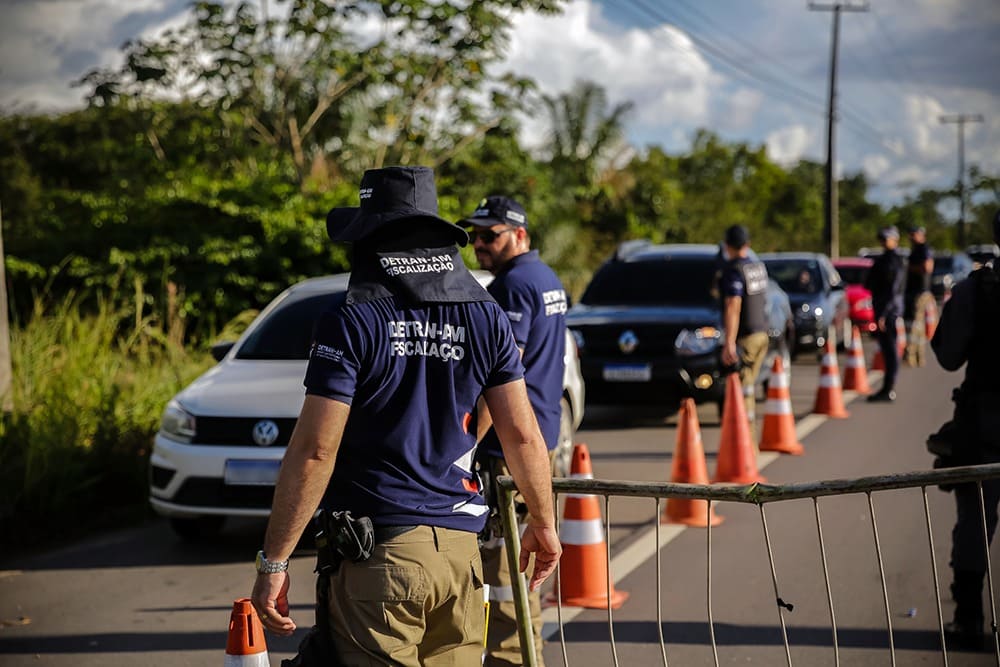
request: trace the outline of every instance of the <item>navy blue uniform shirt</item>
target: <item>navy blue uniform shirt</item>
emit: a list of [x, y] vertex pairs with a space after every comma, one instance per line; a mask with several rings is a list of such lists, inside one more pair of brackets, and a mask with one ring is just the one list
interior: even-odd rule
[[[552, 269], [541, 261], [536, 250], [513, 257], [486, 289], [508, 316], [517, 346], [523, 350], [523, 361], [528, 395], [546, 445], [550, 451], [557, 446], [560, 423], [560, 400], [563, 388], [567, 297], [562, 284]], [[485, 442], [489, 455], [502, 456], [495, 437], [492, 433]]]
[[886, 249], [883, 253], [875, 258], [865, 282], [865, 287], [871, 291], [873, 304], [874, 315], [876, 319], [886, 318], [888, 326], [892, 326], [893, 320], [903, 315], [903, 295], [906, 273], [902, 258], [893, 250]]
[[465, 303], [430, 303], [410, 308], [402, 306], [395, 296], [365, 302], [335, 306], [319, 322], [305, 380], [307, 393], [334, 399], [352, 406], [323, 506], [371, 517], [376, 525], [433, 525], [477, 532], [484, 527], [487, 508], [473, 480], [472, 460], [476, 442], [470, 427], [478, 398], [484, 389], [523, 378], [523, 369], [507, 317], [493, 300]]
[[[931, 274], [922, 272], [924, 264], [927, 260], [933, 257], [932, 253], [929, 247], [926, 243], [914, 243], [911, 248], [910, 254], [908, 260], [908, 268], [905, 292], [911, 295], [919, 294], [931, 290]], [[920, 271], [913, 271], [910, 267], [917, 267]]]

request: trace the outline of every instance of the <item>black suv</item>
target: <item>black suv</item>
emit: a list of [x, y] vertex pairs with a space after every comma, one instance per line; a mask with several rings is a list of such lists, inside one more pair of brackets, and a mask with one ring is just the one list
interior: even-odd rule
[[[567, 313], [567, 324], [576, 339], [589, 402], [599, 404], [676, 406], [682, 397], [691, 396], [698, 402], [721, 402], [726, 382], [720, 359], [722, 335], [721, 305], [715, 288], [720, 267], [719, 246], [694, 244], [654, 245], [645, 241], [631, 241], [621, 244], [614, 256], [599, 268], [581, 298]], [[787, 358], [786, 345], [793, 333], [787, 295], [773, 281], [769, 281], [768, 304], [772, 353], [780, 353]]]

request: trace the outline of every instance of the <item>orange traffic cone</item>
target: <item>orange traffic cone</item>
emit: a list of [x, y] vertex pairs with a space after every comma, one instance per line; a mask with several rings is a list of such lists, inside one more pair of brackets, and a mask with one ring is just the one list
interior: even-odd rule
[[[560, 600], [563, 605], [598, 609], [619, 608], [628, 597], [628, 593], [609, 588], [607, 549], [597, 496], [589, 494], [568, 494], [565, 500], [564, 517], [559, 530], [563, 551], [559, 566], [558, 589], [544, 597], [547, 605], [555, 604]], [[585, 444], [579, 443], [574, 447], [570, 478], [593, 479], [589, 450]]]
[[722, 424], [716, 472], [713, 482], [745, 484], [766, 481], [758, 472], [756, 460], [756, 452], [753, 444], [742, 391], [738, 375], [732, 372], [728, 377], [722, 417]]
[[[709, 479], [695, 403], [692, 398], [686, 398], [681, 401], [680, 416], [673, 459], [671, 482], [676, 483], [709, 484]], [[677, 523], [698, 527], [714, 526], [722, 523], [723, 518], [716, 515], [708, 500], [700, 499], [668, 498], [660, 523]]]
[[872, 370], [885, 371], [885, 362], [880, 348], [877, 348], [874, 355], [872, 364], [871, 366]]
[[864, 395], [871, 393], [867, 378], [863, 348], [859, 329], [855, 326], [852, 330], [852, 341], [848, 349], [849, 355], [845, 363], [843, 390], [851, 390]]
[[804, 454], [804, 449], [797, 439], [794, 417], [791, 404], [788, 377], [784, 371], [782, 358], [776, 355], [768, 384], [767, 398], [759, 450], [764, 451], [772, 451], [795, 455]]
[[926, 338], [929, 340], [933, 338], [938, 322], [938, 313], [936, 304], [933, 299], [929, 299], [925, 311], [925, 318]]
[[897, 358], [902, 359], [905, 355], [907, 343], [907, 334], [905, 324], [902, 318], [896, 318], [897, 346]]
[[849, 414], [844, 407], [836, 353], [832, 341], [828, 341], [825, 347], [820, 374], [819, 385], [813, 411], [818, 414], [826, 415], [832, 418], [847, 418]]
[[270, 667], [266, 646], [263, 627], [253, 607], [249, 598], [242, 598], [234, 601], [230, 620], [224, 667]]

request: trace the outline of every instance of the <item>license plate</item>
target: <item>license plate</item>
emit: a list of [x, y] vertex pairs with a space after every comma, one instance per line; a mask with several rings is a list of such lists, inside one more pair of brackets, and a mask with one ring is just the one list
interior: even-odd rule
[[272, 486], [276, 484], [280, 464], [280, 460], [227, 460], [224, 469], [224, 484], [229, 485], [252, 486]]
[[651, 367], [647, 364], [640, 365], [608, 365], [603, 368], [602, 376], [605, 381], [614, 382], [647, 382], [651, 380]]

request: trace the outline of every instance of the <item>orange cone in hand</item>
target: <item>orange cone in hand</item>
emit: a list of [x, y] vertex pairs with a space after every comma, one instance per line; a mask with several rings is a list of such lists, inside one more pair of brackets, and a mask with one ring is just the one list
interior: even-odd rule
[[859, 329], [855, 326], [852, 331], [852, 341], [849, 347], [849, 355], [845, 363], [843, 390], [851, 390], [864, 395], [872, 393], [868, 383], [861, 338]]
[[[557, 590], [545, 597], [546, 604], [554, 604], [561, 599], [562, 605], [567, 606], [603, 609], [620, 607], [628, 597], [628, 593], [609, 588], [607, 548], [597, 496], [589, 494], [566, 494], [564, 517], [559, 530], [563, 553], [560, 559]], [[570, 478], [593, 479], [589, 450], [585, 444], [575, 444], [572, 462]]]
[[263, 627], [253, 607], [249, 598], [242, 598], [234, 601], [229, 626], [228, 637], [224, 667], [270, 667], [266, 646]]
[[776, 356], [768, 384], [767, 398], [759, 450], [764, 451], [772, 451], [800, 456], [804, 451], [802, 444], [798, 442], [795, 427], [795, 422], [791, 404], [788, 377], [785, 373], [781, 356]]
[[[681, 401], [680, 416], [673, 459], [671, 482], [676, 483], [708, 484], [709, 482], [699, 422], [697, 418], [696, 407], [693, 399], [686, 398]], [[660, 523], [676, 523], [699, 527], [713, 526], [721, 524], [724, 519], [716, 515], [708, 500], [700, 499], [668, 498]]]
[[728, 375], [722, 418], [722, 424], [716, 471], [714, 482], [745, 484], [766, 481], [758, 472], [755, 450], [746, 413], [743, 394], [738, 375], [733, 373]]
[[825, 347], [820, 374], [819, 385], [813, 411], [814, 413], [825, 415], [832, 418], [847, 418], [849, 414], [844, 407], [836, 353], [832, 341], [828, 341]]

